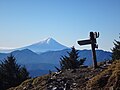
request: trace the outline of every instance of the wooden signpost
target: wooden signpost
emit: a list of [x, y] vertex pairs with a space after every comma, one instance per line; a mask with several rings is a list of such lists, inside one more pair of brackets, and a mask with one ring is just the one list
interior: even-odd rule
[[78, 41], [78, 44], [81, 45], [86, 45], [91, 44], [92, 52], [93, 66], [95, 68], [97, 68], [97, 64], [96, 53], [95, 48], [98, 48], [97, 41], [96, 43], [96, 38], [100, 37], [99, 36], [99, 31], [98, 33], [96, 32], [90, 32], [90, 39], [86, 40], [84, 40]]

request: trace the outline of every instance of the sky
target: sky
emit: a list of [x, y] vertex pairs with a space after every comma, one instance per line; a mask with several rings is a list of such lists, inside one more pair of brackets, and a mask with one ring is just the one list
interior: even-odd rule
[[100, 33], [100, 37], [97, 40], [98, 44], [98, 48], [101, 49], [108, 51], [114, 46], [113, 43], [114, 39], [119, 40], [120, 26], [120, 0], [0, 0], [0, 47], [13, 48], [20, 47], [32, 44], [40, 41], [44, 39], [49, 37], [53, 38], [62, 44], [69, 47], [75, 46], [78, 49], [91, 49], [90, 45], [84, 46], [79, 46], [77, 43], [78, 40], [82, 40], [89, 39], [89, 32], [91, 31]]

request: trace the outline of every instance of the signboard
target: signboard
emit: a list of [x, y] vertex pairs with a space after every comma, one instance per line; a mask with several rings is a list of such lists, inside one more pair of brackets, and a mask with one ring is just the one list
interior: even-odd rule
[[78, 41], [78, 44], [81, 45], [86, 45], [91, 44], [92, 51], [93, 65], [94, 68], [97, 68], [97, 64], [96, 55], [95, 47], [96, 49], [98, 45], [96, 44], [97, 42], [96, 43], [96, 38], [100, 37], [99, 36], [99, 31], [98, 33], [96, 32], [90, 32], [90, 39]]
[[88, 40], [84, 40], [78, 41], [78, 44], [81, 45], [86, 45], [91, 44], [91, 40], [89, 38]]

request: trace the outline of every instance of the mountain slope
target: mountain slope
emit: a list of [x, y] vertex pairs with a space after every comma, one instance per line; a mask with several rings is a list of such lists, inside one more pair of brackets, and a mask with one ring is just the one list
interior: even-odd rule
[[49, 39], [46, 39], [37, 43], [24, 47], [20, 48], [21, 49], [30, 49], [32, 51], [37, 53], [51, 51], [55, 51], [64, 49], [69, 48], [59, 43], [53, 39], [51, 38], [47, 38]]
[[38, 77], [24, 81], [22, 84], [14, 88], [15, 87], [8, 89], [11, 90], [43, 90], [120, 90], [120, 59], [119, 61], [115, 61], [110, 65], [106, 66], [106, 69], [100, 68], [95, 69], [89, 68], [81, 68], [74, 70], [65, 70], [61, 72], [57, 72], [50, 74], [39, 77]]
[[113, 62], [112, 65], [111, 65], [105, 70], [91, 79], [89, 80], [87, 86], [87, 90], [90, 90], [88, 89], [93, 90], [98, 90], [96, 89], [103, 90], [120, 90], [120, 60], [117, 60]]

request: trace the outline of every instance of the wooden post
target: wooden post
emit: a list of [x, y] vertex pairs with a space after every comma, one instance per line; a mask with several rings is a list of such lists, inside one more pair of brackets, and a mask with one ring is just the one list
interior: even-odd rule
[[93, 66], [95, 70], [97, 68], [97, 64], [96, 53], [95, 49], [96, 47], [96, 38], [94, 37], [94, 33], [92, 32], [90, 32], [90, 38], [91, 42], [92, 54]]

